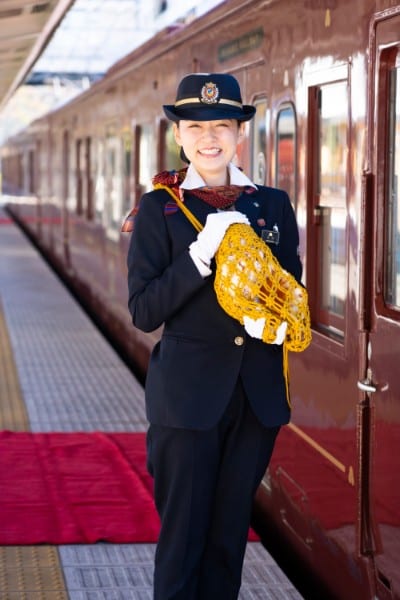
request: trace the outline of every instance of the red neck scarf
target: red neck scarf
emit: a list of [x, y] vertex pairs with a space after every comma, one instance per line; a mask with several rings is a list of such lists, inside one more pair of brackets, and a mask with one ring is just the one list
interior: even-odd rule
[[[199, 188], [189, 189], [187, 192], [197, 197], [208, 204], [217, 209], [226, 209], [233, 205], [239, 196], [244, 192], [250, 192], [254, 189], [250, 186], [226, 185], [224, 186], [203, 186]], [[185, 179], [187, 171], [187, 167], [177, 171], [164, 171], [156, 175], [153, 179], [153, 184], [160, 183], [166, 185], [179, 195], [181, 195], [179, 186]]]
[[[223, 210], [232, 206], [240, 195], [244, 192], [251, 193], [255, 190], [250, 186], [227, 185], [225, 186], [205, 186], [198, 188], [187, 190], [188, 193], [194, 195], [214, 208]], [[152, 180], [152, 184], [162, 184], [167, 186], [173, 190], [178, 196], [182, 198], [182, 191], [180, 187], [186, 176], [187, 167], [177, 171], [164, 171], [154, 176]], [[136, 206], [129, 214], [126, 218], [122, 226], [121, 231], [125, 232], [129, 232], [133, 230], [133, 225], [134, 217], [138, 210]]]

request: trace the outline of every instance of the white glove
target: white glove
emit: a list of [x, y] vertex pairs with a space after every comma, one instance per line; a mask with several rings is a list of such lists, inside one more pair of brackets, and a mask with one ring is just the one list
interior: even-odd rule
[[278, 345], [282, 344], [285, 338], [287, 329], [287, 323], [288, 322], [284, 321], [278, 326], [277, 331], [276, 337], [273, 343]]
[[246, 332], [252, 337], [259, 339], [261, 340], [265, 324], [265, 318], [253, 319], [247, 316], [244, 316], [243, 319]]
[[[265, 318], [253, 319], [245, 315], [243, 318], [245, 330], [250, 336], [261, 340], [265, 324]], [[281, 345], [285, 339], [287, 328], [287, 322], [283, 321], [277, 329], [275, 340], [271, 343]]]
[[242, 223], [249, 224], [247, 217], [242, 213], [238, 211], [223, 211], [225, 212], [212, 213], [207, 216], [206, 222], [203, 230], [198, 234], [197, 238], [190, 246], [190, 254], [199, 258], [204, 264], [209, 265], [211, 260], [215, 255], [228, 227], [235, 223]]

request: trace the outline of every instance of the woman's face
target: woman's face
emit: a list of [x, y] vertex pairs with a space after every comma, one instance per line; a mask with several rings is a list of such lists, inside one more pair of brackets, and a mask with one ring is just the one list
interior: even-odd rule
[[242, 140], [244, 133], [244, 124], [232, 119], [224, 120], [196, 121], [181, 120], [178, 124], [174, 123], [173, 128], [176, 141], [178, 145], [182, 146], [187, 157], [204, 180], [207, 185], [227, 185], [227, 166], [232, 160], [235, 155], [238, 143]]

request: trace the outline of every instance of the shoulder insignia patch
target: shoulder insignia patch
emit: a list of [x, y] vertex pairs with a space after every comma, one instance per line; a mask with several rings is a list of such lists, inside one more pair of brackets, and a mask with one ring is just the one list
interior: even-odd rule
[[165, 204], [164, 209], [164, 215], [168, 216], [173, 214], [177, 212], [179, 209], [178, 205], [174, 202], [173, 201], [169, 201]]
[[134, 225], [135, 216], [137, 215], [139, 208], [138, 206], [135, 206], [125, 218], [121, 227], [121, 232], [125, 233], [129, 233], [133, 231]]

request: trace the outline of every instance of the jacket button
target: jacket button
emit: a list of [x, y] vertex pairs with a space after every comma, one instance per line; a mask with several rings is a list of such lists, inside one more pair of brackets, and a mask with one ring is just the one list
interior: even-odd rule
[[237, 336], [236, 338], [235, 336], [234, 343], [238, 346], [242, 346], [244, 342], [244, 338], [241, 336]]

